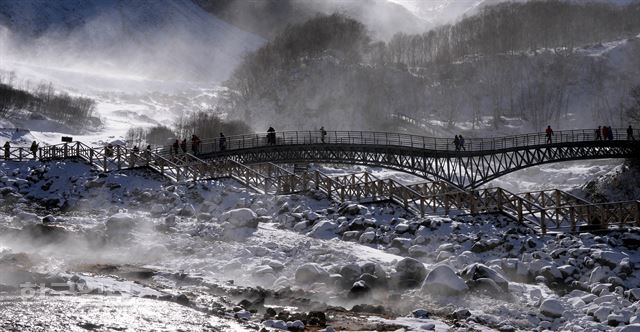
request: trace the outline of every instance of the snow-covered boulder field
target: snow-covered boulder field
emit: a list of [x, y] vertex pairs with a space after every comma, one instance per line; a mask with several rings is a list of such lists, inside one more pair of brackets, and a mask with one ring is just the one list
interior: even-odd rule
[[[45, 163], [1, 163], [0, 178], [0, 292], [18, 297], [21, 283], [37, 281], [43, 292], [61, 291], [59, 284], [86, 290], [91, 295], [106, 291], [142, 299], [143, 306], [154, 299], [182, 306], [188, 310], [236, 322], [244, 328], [335, 330], [349, 326], [363, 330], [391, 329], [471, 331], [481, 330], [634, 331], [640, 326], [640, 230], [632, 227], [598, 234], [582, 233], [541, 235], [503, 215], [415, 216], [390, 203], [368, 204], [331, 202], [320, 193], [279, 196], [259, 194], [230, 180], [172, 184], [145, 170], [99, 173], [80, 163], [68, 161]], [[49, 298], [46, 306], [72, 306], [68, 298]], [[8, 305], [9, 317], [20, 323], [19, 307]], [[0, 317], [0, 330], [8, 326]], [[51, 319], [63, 319], [62, 313]]]

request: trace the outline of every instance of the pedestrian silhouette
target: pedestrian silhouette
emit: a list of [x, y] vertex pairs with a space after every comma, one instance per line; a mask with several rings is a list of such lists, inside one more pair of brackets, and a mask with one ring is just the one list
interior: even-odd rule
[[595, 137], [596, 135], [595, 139], [598, 140], [602, 140], [602, 130], [601, 126], [597, 126], [599, 127], [595, 130]]
[[223, 133], [220, 133], [219, 144], [219, 149], [222, 151], [226, 150], [226, 138]]
[[30, 150], [33, 156], [33, 159], [36, 159], [37, 157], [37, 152], [39, 147], [36, 141], [33, 141], [31, 145]]
[[272, 145], [276, 144], [276, 133], [274, 128], [273, 127], [269, 127], [267, 131], [267, 140], [268, 144]]
[[455, 151], [460, 151], [460, 141], [458, 135], [455, 135], [453, 142], [453, 143], [455, 146]]
[[10, 150], [11, 146], [9, 141], [7, 141], [4, 145], [4, 158], [5, 160], [9, 160], [10, 158]]
[[459, 135], [459, 142], [460, 150], [466, 150], [465, 147], [465, 140], [462, 135]]
[[320, 128], [321, 138], [321, 142], [324, 143], [325, 143], [325, 137], [327, 134], [327, 133], [323, 126]]
[[546, 141], [547, 145], [548, 144], [552, 143], [552, 136], [554, 135], [553, 131], [550, 126], [549, 124], [545, 131]]
[[635, 139], [632, 126], [630, 124], [626, 131], [627, 133], [627, 139], [630, 140], [635, 140]]

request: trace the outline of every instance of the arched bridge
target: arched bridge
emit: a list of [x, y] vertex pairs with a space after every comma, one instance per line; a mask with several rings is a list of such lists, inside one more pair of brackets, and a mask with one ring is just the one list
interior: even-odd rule
[[396, 133], [374, 132], [330, 131], [323, 135], [318, 131], [288, 131], [275, 133], [275, 140], [267, 140], [266, 133], [226, 137], [222, 146], [219, 138], [202, 141], [197, 155], [202, 159], [231, 159], [243, 164], [270, 162], [277, 163], [299, 163], [310, 162], [365, 165], [382, 167], [402, 171], [430, 180], [443, 180], [462, 188], [473, 188], [506, 174], [525, 168], [547, 163], [576, 160], [614, 158], [632, 158], [640, 156], [640, 141], [628, 139], [626, 129], [613, 129], [613, 137], [609, 140], [596, 140], [594, 129], [557, 131], [548, 143], [544, 133], [539, 133], [491, 138], [467, 138], [463, 147], [457, 152], [452, 139], [427, 137]]

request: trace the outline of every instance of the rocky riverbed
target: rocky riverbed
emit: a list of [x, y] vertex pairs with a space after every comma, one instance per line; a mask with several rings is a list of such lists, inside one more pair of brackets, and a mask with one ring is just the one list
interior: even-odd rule
[[2, 163], [0, 170], [0, 311], [0, 329], [36, 331], [43, 330], [269, 330], [330, 330], [543, 331], [640, 331], [640, 232], [636, 229], [613, 230], [602, 234], [539, 234], [503, 215], [458, 215], [416, 217], [391, 204], [334, 203], [319, 193], [283, 196], [259, 195], [231, 180], [175, 184], [142, 170], [102, 174], [78, 162]]

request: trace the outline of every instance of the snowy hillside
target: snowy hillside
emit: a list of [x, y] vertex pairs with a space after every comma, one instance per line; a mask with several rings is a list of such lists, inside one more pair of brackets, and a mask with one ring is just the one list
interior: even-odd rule
[[[432, 24], [438, 24], [449, 23], [458, 19], [465, 15], [472, 15], [482, 8], [502, 2], [523, 2], [527, 0], [388, 0], [403, 6], [420, 18]], [[579, 3], [600, 3], [622, 5], [626, 5], [639, 0], [564, 0]]]
[[45, 1], [36, 0], [14, 1], [0, 1], [0, 30], [0, 44], [4, 45], [0, 59], [13, 60], [83, 72], [172, 80], [194, 80], [215, 81], [225, 79], [245, 52], [256, 48], [263, 42], [261, 38], [243, 31], [218, 19], [204, 11], [190, 0], [175, 0], [159, 1], [79, 0]]

